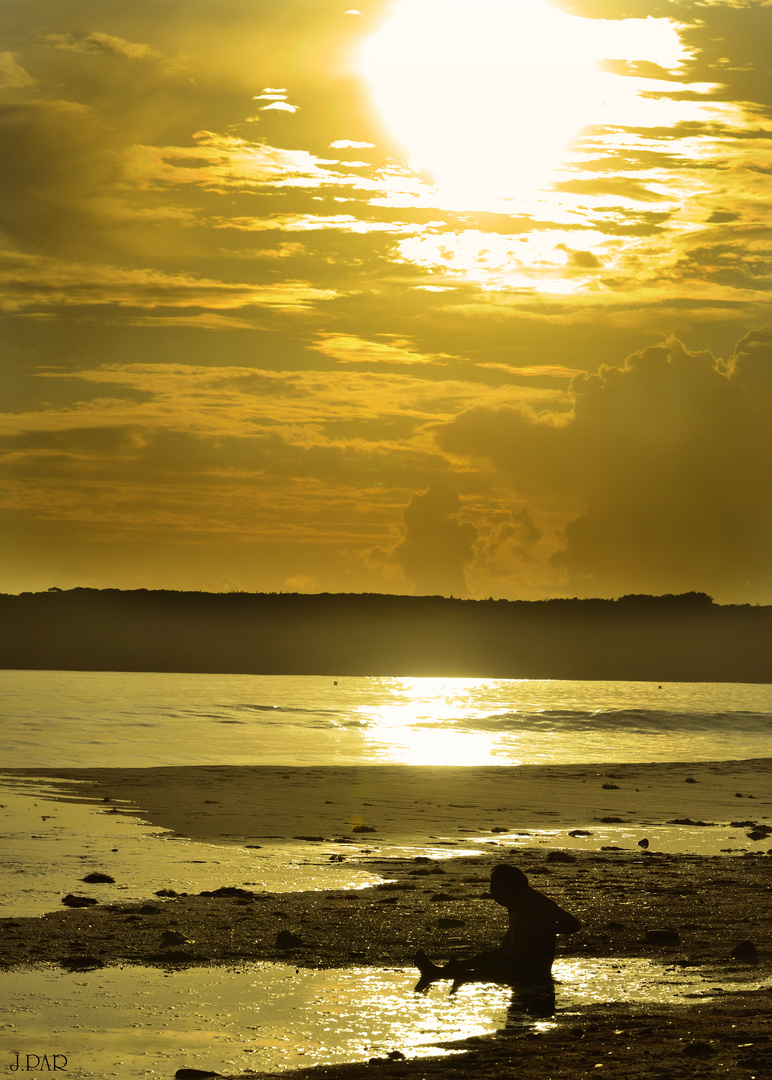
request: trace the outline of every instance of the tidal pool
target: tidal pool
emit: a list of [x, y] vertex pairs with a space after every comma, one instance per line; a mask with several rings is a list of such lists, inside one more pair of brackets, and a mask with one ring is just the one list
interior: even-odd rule
[[53, 1075], [53, 1055], [57, 1055], [58, 1072], [69, 1080], [106, 1080], [111, 1077], [169, 1078], [181, 1067], [229, 1071], [280, 1071], [286, 1068], [366, 1060], [399, 1049], [407, 1058], [452, 1053], [452, 1047], [439, 1045], [521, 1024], [544, 1030], [581, 1012], [583, 1006], [604, 1001], [666, 1003], [702, 1000], [731, 989], [759, 987], [759, 982], [715, 982], [715, 971], [667, 966], [647, 960], [562, 959], [555, 962], [558, 1013], [552, 1018], [540, 1021], [510, 1010], [511, 993], [493, 986], [466, 986], [451, 998], [446, 985], [436, 985], [425, 995], [414, 995], [415, 971], [369, 968], [310, 970], [268, 963], [169, 970], [133, 966], [113, 967], [73, 974], [49, 964], [0, 974], [0, 989], [9, 1007], [0, 1026], [0, 1070], [19, 1062], [24, 1073], [28, 1055], [49, 1061], [45, 1075]]

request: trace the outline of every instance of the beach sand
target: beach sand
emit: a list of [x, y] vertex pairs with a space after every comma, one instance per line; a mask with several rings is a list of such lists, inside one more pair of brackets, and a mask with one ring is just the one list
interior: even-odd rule
[[[275, 960], [301, 967], [405, 966], [420, 946], [436, 961], [471, 954], [499, 942], [505, 928], [505, 914], [487, 898], [489, 869], [499, 861], [517, 862], [534, 885], [580, 918], [583, 930], [561, 943], [560, 956], [626, 959], [648, 957], [723, 981], [735, 980], [737, 988], [684, 1006], [599, 1002], [543, 1028], [522, 1023], [463, 1045], [464, 1052], [450, 1057], [318, 1067], [282, 1076], [358, 1080], [366, 1075], [409, 1078], [525, 1076], [539, 1080], [596, 1076], [759, 1078], [772, 1075], [771, 1001], [772, 963], [772, 836], [761, 835], [772, 822], [772, 760], [741, 762], [642, 765], [437, 768], [395, 766], [307, 768], [216, 767], [8, 771], [8, 777], [57, 779], [57, 787], [72, 797], [103, 804], [105, 812], [131, 812], [156, 826], [196, 840], [259, 847], [296, 842], [335, 852], [329, 858], [365, 867], [385, 880], [374, 888], [275, 894], [255, 892], [232, 880], [206, 895], [149, 896], [144, 904], [103, 903], [26, 918], [0, 920], [4, 967], [50, 960], [72, 970], [105, 964], [207, 965], [244, 960]], [[679, 833], [732, 838], [732, 855], [713, 845], [710, 854], [678, 853]], [[677, 943], [651, 942], [647, 930], [677, 930]], [[732, 955], [737, 944], [752, 940], [756, 954]], [[604, 828], [616, 829], [620, 843], [599, 843]], [[394, 853], [401, 847], [405, 852], [422, 847], [447, 858]], [[637, 840], [660, 835], [668, 841], [642, 848]], [[185, 940], [169, 946], [162, 935], [172, 929]], [[78, 889], [98, 900], [99, 885]], [[569, 837], [574, 830], [592, 833], [589, 837]]]
[[6, 775], [60, 778], [71, 797], [125, 807], [151, 824], [199, 841], [249, 843], [307, 835], [353, 839], [355, 827], [372, 831], [374, 842], [422, 842], [428, 837], [478, 836], [501, 830], [597, 828], [604, 817], [615, 816], [635, 830], [677, 819], [725, 823], [772, 814], [772, 760], [757, 761], [558, 766], [425, 767], [400, 765], [305, 767], [217, 766], [11, 770]]

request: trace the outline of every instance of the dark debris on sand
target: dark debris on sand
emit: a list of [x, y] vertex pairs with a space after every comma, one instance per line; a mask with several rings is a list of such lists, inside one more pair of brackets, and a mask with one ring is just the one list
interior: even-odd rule
[[[279, 961], [299, 967], [410, 966], [419, 946], [438, 962], [499, 943], [507, 917], [487, 896], [490, 869], [508, 856], [500, 850], [490, 856], [463, 856], [441, 861], [366, 859], [365, 866], [388, 880], [368, 889], [277, 894], [260, 893], [233, 882], [197, 895], [176, 895], [168, 889], [138, 904], [103, 903], [54, 911], [39, 917], [0, 920], [0, 967], [53, 962], [72, 972], [105, 965], [133, 963], [171, 967], [251, 961]], [[548, 858], [544, 850], [520, 849], [510, 856], [528, 875], [532, 885], [578, 916], [584, 927], [561, 944], [561, 955], [617, 958], [648, 956], [674, 964], [714, 966], [718, 978], [751, 972], [755, 981], [769, 984], [772, 973], [772, 857], [764, 855], [710, 857], [654, 854], [638, 848], [633, 851], [574, 852], [571, 863]], [[728, 994], [714, 1002], [638, 1009], [621, 1003], [593, 1006], [543, 1032], [525, 1024], [490, 1037], [452, 1045], [456, 1053], [440, 1058], [380, 1061], [281, 1073], [283, 1080], [353, 1080], [400, 1077], [410, 1080], [526, 1077], [530, 1080], [583, 1080], [587, 1077], [757, 1080], [772, 1076], [771, 991]]]
[[[291, 959], [293, 965], [319, 968], [354, 965], [408, 965], [419, 946], [439, 961], [499, 943], [507, 917], [487, 898], [489, 870], [503, 855], [488, 857], [458, 857], [428, 864], [423, 860], [367, 860], [366, 867], [390, 880], [368, 889], [269, 894], [235, 884], [193, 895], [176, 895], [169, 889], [141, 904], [108, 903], [51, 912], [39, 917], [0, 920], [0, 966], [7, 967], [86, 953], [106, 963], [163, 963], [165, 959], [196, 963]], [[675, 930], [680, 956], [698, 962], [730, 961], [733, 948], [750, 939], [759, 957], [772, 955], [771, 860], [768, 856], [714, 857], [651, 854], [647, 852], [575, 852], [572, 862], [561, 862], [533, 849], [516, 851], [516, 860], [534, 885], [580, 918], [584, 927], [561, 947], [564, 954], [597, 956], [654, 955], [663, 942], [647, 941], [647, 930]], [[174, 931], [185, 941], [166, 957], [168, 931]]]

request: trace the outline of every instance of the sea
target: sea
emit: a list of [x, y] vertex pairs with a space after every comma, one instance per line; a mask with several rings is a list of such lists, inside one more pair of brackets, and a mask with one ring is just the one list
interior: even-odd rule
[[[275, 892], [314, 888], [363, 888], [378, 881], [365, 866], [330, 860], [329, 852], [296, 844], [251, 851], [237, 844], [205, 844], [179, 838], [128, 813], [115, 814], [64, 793], [50, 773], [40, 780], [10, 771], [191, 765], [359, 766], [392, 764], [470, 766], [739, 760], [772, 756], [772, 685], [418, 678], [35, 671], [0, 671], [0, 715], [4, 724], [0, 770], [0, 916], [12, 920], [59, 910], [65, 893], [83, 891], [83, 870], [109, 868], [117, 882], [104, 887], [104, 902], [146, 901], [161, 884], [190, 892], [232, 883]], [[368, 1060], [397, 1050], [410, 1058], [454, 1053], [453, 1041], [527, 1023], [546, 1035], [553, 1023], [580, 1023], [586, 1005], [606, 1001], [699, 1001], [736, 988], [713, 972], [685, 971], [652, 960], [578, 959], [566, 955], [557, 960], [558, 1014], [548, 1021], [513, 1016], [506, 990], [483, 986], [466, 988], [451, 1000], [440, 987], [425, 996], [411, 993], [415, 975], [407, 967], [308, 970], [289, 965], [260, 963], [169, 969], [128, 965], [71, 973], [52, 961], [0, 973], [0, 992], [9, 1005], [0, 1021], [0, 1068], [43, 1076], [55, 1069], [72, 1080], [162, 1080], [181, 1068], [281, 1072], [284, 1068]], [[548, 847], [556, 841], [546, 830], [526, 841]]]
[[737, 760], [772, 754], [772, 684], [672, 683], [506, 679], [296, 676], [11, 670], [0, 672], [0, 715], [3, 719], [2, 763], [6, 768], [65, 767], [130, 767], [221, 764], [258, 765], [492, 765]]

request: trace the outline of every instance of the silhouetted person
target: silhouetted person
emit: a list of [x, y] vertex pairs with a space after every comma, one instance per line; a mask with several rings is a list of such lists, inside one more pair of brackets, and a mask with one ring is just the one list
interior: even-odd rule
[[435, 981], [445, 979], [453, 980], [451, 994], [466, 982], [490, 982], [514, 987], [530, 1012], [548, 1013], [554, 1010], [554, 990], [551, 973], [556, 950], [556, 935], [577, 932], [581, 927], [580, 922], [551, 899], [531, 887], [524, 873], [516, 867], [500, 863], [491, 873], [490, 895], [499, 904], [507, 909], [509, 920], [508, 929], [499, 947], [464, 961], [453, 958], [442, 968], [429, 961], [422, 949], [414, 959], [422, 974], [415, 991], [423, 991]]

